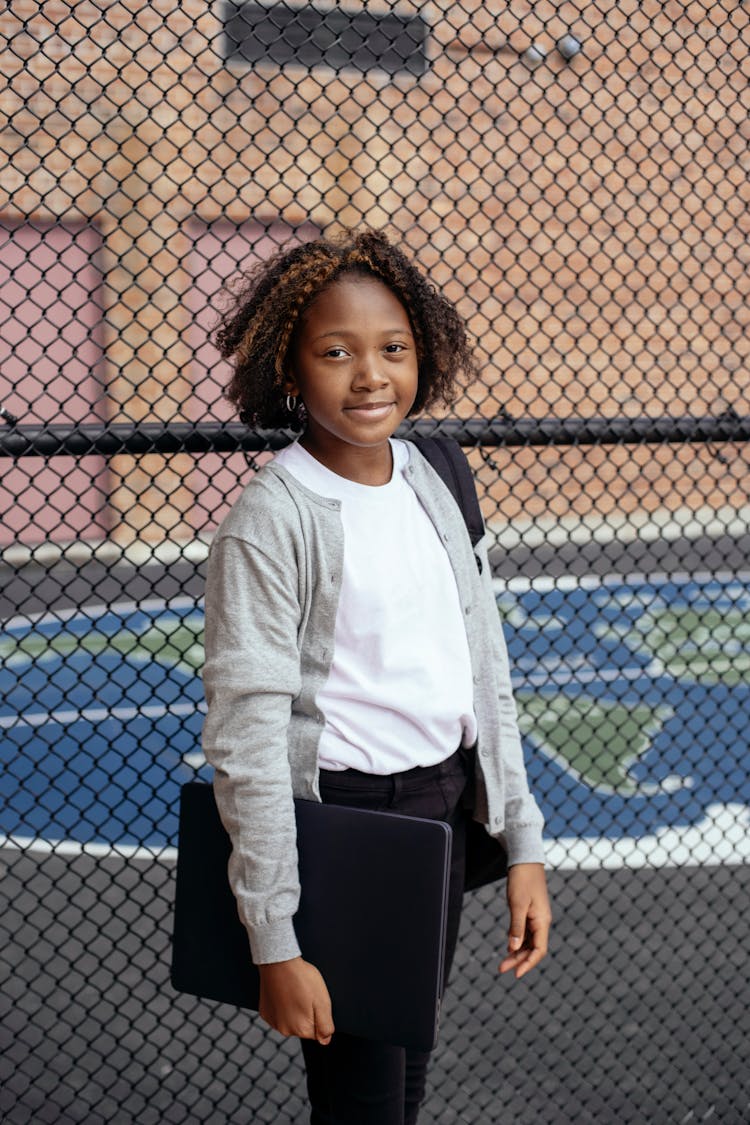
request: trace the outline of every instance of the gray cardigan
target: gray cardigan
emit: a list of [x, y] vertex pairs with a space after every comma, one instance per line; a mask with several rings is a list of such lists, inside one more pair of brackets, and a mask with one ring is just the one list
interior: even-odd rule
[[[208, 709], [203, 731], [204, 756], [215, 769], [214, 788], [220, 815], [233, 844], [228, 873], [256, 964], [285, 960], [300, 955], [292, 921], [299, 897], [293, 797], [319, 800], [317, 750], [323, 722], [315, 700], [329, 673], [343, 561], [343, 539], [339, 501], [314, 494], [280, 466], [270, 462], [251, 481], [218, 530], [210, 551], [207, 580], [204, 685]], [[496, 607], [484, 542], [475, 548], [483, 563], [481, 578], [460, 511], [442, 481], [413, 445], [406, 476], [443, 539], [452, 563], [464, 612], [475, 686], [474, 706], [478, 725], [475, 818], [506, 843], [510, 863], [544, 862], [541, 813], [529, 792], [511, 690], [508, 658]]]

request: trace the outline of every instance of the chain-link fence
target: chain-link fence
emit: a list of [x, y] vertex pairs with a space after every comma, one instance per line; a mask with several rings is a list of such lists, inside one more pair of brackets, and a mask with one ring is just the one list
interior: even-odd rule
[[557, 928], [552, 957], [534, 980], [512, 988], [494, 977], [505, 924], [496, 889], [470, 897], [424, 1121], [496, 1123], [746, 1122], [750, 1120], [748, 946], [750, 624], [748, 467], [750, 6], [737, 0], [499, 3], [490, 2], [202, 3], [197, 0], [20, 0], [0, 13], [3, 87], [0, 96], [0, 351], [3, 662], [0, 674], [3, 1007], [0, 1111], [7, 1122], [299, 1122], [305, 1119], [298, 1051], [245, 1013], [175, 995], [168, 982], [177, 792], [182, 781], [208, 773], [200, 755], [202, 575], [210, 535], [251, 473], [284, 438], [237, 427], [221, 397], [227, 373], [210, 340], [221, 283], [258, 254], [339, 223], [387, 226], [462, 310], [478, 343], [484, 375], [438, 423], [469, 447], [482, 496], [532, 782], [545, 811]]

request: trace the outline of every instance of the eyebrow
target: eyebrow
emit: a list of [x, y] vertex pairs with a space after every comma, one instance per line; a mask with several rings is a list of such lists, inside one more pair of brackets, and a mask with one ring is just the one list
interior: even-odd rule
[[[345, 329], [339, 329], [320, 334], [313, 340], [320, 340], [332, 337], [348, 337], [358, 334], [354, 331]], [[388, 336], [408, 334], [413, 336], [413, 332], [411, 328], [407, 326], [394, 327], [383, 330], [381, 336]]]

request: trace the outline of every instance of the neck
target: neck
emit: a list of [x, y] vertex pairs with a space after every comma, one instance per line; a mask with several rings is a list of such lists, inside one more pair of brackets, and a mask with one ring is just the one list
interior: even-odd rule
[[356, 483], [372, 486], [382, 486], [390, 482], [393, 470], [393, 460], [390, 445], [388, 441], [373, 447], [359, 447], [348, 445], [341, 447], [336, 446], [323, 448], [306, 433], [300, 440], [300, 444], [312, 456], [332, 472]]

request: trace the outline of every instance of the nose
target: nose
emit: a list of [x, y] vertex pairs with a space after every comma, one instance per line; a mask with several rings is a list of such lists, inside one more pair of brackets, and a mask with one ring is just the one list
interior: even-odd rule
[[352, 381], [352, 388], [358, 390], [373, 390], [386, 385], [388, 380], [379, 363], [378, 354], [364, 353], [357, 360]]

